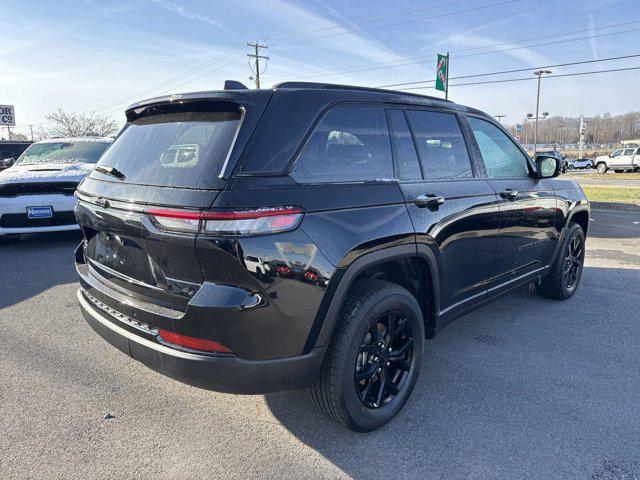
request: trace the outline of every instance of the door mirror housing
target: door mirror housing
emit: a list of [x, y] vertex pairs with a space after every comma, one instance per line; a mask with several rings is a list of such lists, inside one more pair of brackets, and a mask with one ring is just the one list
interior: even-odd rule
[[561, 167], [561, 163], [559, 159], [555, 157], [551, 156], [537, 156], [535, 161], [536, 165], [537, 174], [538, 178], [552, 178], [557, 176], [560, 172]]
[[7, 158], [5, 159], [0, 161], [0, 165], [1, 163], [4, 168], [7, 168], [11, 166], [15, 163], [16, 159], [14, 158]]

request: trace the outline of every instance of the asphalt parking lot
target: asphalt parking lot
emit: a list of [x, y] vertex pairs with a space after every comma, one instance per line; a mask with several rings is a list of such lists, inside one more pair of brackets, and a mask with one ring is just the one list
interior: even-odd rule
[[427, 345], [421, 378], [403, 413], [379, 431], [364, 435], [341, 430], [315, 411], [306, 391], [266, 396], [236, 396], [211, 392], [183, 385], [150, 371], [102, 341], [84, 322], [76, 305], [73, 251], [80, 238], [77, 233], [25, 237], [20, 243], [0, 248], [0, 478], [384, 478], [459, 478], [632, 479], [640, 477], [640, 213], [594, 211], [582, 284], [573, 299], [560, 303], [530, 294], [525, 287], [455, 322]]

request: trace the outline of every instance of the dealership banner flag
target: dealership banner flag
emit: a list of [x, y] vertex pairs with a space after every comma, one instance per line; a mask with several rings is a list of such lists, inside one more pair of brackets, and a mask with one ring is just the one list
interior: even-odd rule
[[439, 54], [437, 56], [437, 63], [436, 80], [435, 89], [446, 92], [448, 87], [447, 82], [448, 56]]

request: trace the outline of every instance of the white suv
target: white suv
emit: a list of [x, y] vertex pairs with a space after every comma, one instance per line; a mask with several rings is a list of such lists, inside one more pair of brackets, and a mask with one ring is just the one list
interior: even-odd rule
[[612, 169], [618, 173], [628, 170], [636, 171], [640, 170], [640, 148], [633, 147], [618, 150], [607, 156], [597, 156], [594, 163], [595, 163], [598, 173], [606, 173], [608, 169]]
[[98, 159], [112, 142], [112, 138], [94, 137], [60, 138], [36, 142], [27, 148], [14, 165], [0, 173], [0, 244], [15, 242], [21, 234], [79, 229], [74, 214], [75, 199], [74, 194], [78, 184], [93, 168]]

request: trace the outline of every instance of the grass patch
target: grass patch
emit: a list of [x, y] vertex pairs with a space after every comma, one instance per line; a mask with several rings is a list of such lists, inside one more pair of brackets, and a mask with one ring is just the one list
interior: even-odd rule
[[603, 174], [593, 173], [587, 173], [573, 174], [570, 172], [568, 172], [562, 176], [567, 176], [576, 179], [584, 179], [607, 180], [636, 180], [640, 179], [640, 173], [632, 172], [634, 173], [607, 173]]
[[640, 187], [630, 187], [618, 186], [614, 187], [604, 186], [582, 186], [583, 189], [587, 197], [590, 201], [601, 202], [609, 202], [626, 203], [640, 205]]

